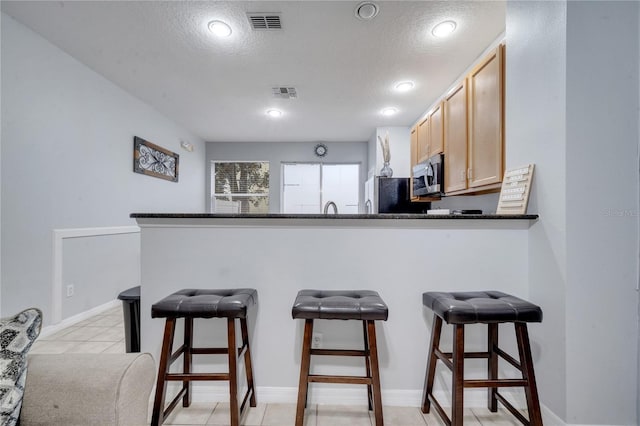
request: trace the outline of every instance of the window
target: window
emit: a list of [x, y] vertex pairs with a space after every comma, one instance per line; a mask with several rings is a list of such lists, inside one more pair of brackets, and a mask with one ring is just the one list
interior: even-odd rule
[[232, 162], [212, 161], [212, 188], [211, 209], [212, 213], [241, 213], [245, 214], [268, 213], [269, 209], [269, 162]]
[[[335, 203], [340, 214], [359, 213], [359, 164], [332, 164], [310, 163], [283, 163], [282, 213], [323, 213], [324, 207], [330, 200]], [[333, 213], [333, 209], [329, 209], [329, 213]]]

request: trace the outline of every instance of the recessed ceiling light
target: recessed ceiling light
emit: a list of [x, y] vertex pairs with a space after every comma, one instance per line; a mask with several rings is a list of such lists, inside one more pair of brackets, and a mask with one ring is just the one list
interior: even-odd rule
[[398, 112], [397, 108], [393, 107], [388, 107], [381, 110], [381, 114], [385, 116], [391, 116], [397, 113]]
[[444, 21], [438, 24], [432, 29], [432, 33], [435, 37], [439, 38], [448, 36], [450, 34], [455, 30], [457, 25], [455, 21], [447, 20], [449, 21]]
[[223, 21], [216, 20], [212, 20], [214, 21], [209, 22], [208, 27], [211, 32], [217, 36], [222, 37], [227, 37], [231, 35], [232, 31], [231, 27]]
[[270, 117], [274, 118], [278, 118], [282, 116], [282, 111], [275, 109], [270, 109], [266, 111], [266, 114]]
[[365, 20], [370, 20], [374, 18], [378, 14], [379, 8], [374, 2], [366, 1], [359, 4], [358, 5], [355, 10], [355, 14], [358, 19]]
[[414, 88], [415, 84], [411, 81], [401, 81], [403, 82], [399, 82], [394, 85], [395, 90], [401, 92], [405, 92], [410, 90]]

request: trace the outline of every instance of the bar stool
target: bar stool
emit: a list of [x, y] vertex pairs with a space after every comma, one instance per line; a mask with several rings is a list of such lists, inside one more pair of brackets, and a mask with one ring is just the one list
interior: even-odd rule
[[[351, 291], [300, 290], [297, 295], [292, 310], [293, 319], [304, 319], [305, 323], [302, 352], [295, 426], [302, 426], [307, 400], [308, 386], [310, 382], [323, 383], [356, 384], [367, 384], [369, 410], [374, 410], [376, 426], [383, 426], [382, 405], [375, 325], [376, 320], [388, 320], [388, 308], [377, 292], [365, 290]], [[313, 319], [336, 320], [361, 320], [363, 325], [364, 350], [322, 349], [312, 349]], [[309, 375], [311, 355], [350, 356], [361, 356], [365, 358], [366, 376]]]
[[[463, 424], [463, 388], [488, 387], [488, 409], [496, 413], [498, 400], [524, 425], [542, 426], [542, 421], [526, 322], [542, 322], [542, 311], [540, 307], [511, 295], [496, 291], [484, 291], [480, 292], [423, 292], [423, 304], [434, 312], [434, 318], [421, 408], [424, 413], [429, 413], [431, 403], [446, 424], [458, 426]], [[453, 373], [452, 400], [452, 416], [450, 420], [432, 393], [437, 360], [441, 360]], [[488, 325], [488, 337], [487, 352], [464, 352], [464, 331], [465, 325], [483, 323]], [[514, 323], [519, 355], [519, 361], [515, 359], [498, 347], [498, 323]], [[529, 415], [529, 421], [509, 403], [498, 391], [497, 387], [524, 387]], [[464, 358], [488, 358], [488, 380], [464, 380]], [[440, 351], [439, 344], [443, 320], [454, 325], [453, 353], [447, 353]], [[522, 372], [522, 379], [498, 379], [498, 355]]]
[[[244, 288], [242, 289], [183, 289], [172, 294], [153, 305], [151, 310], [152, 318], [166, 318], [151, 425], [156, 426], [161, 425], [177, 404], [181, 397], [184, 408], [191, 405], [191, 381], [229, 381], [231, 426], [238, 426], [241, 413], [249, 397], [251, 407], [256, 407], [256, 400], [247, 325], [247, 310], [257, 304], [257, 293], [255, 289]], [[217, 348], [193, 348], [193, 318], [227, 318], [227, 347]], [[192, 355], [223, 354], [228, 355], [228, 373], [191, 373]], [[238, 408], [238, 359], [244, 355], [246, 375], [248, 388]], [[165, 409], [166, 381], [182, 381], [183, 385], [180, 391]], [[184, 343], [172, 354], [173, 342], [177, 318], [184, 318]], [[183, 358], [183, 373], [169, 373], [170, 366], [181, 354]], [[236, 319], [240, 320], [242, 346], [237, 349], [236, 340]]]

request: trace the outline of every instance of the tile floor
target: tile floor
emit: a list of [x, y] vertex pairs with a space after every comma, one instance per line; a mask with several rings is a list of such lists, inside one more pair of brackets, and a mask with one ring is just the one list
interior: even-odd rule
[[[122, 309], [118, 307], [106, 311], [68, 327], [52, 335], [40, 338], [34, 344], [30, 353], [125, 353], [123, 316]], [[323, 405], [314, 404], [309, 406], [306, 412], [305, 426], [374, 426], [375, 422], [372, 414], [363, 406]], [[177, 407], [165, 422], [164, 425], [215, 425], [220, 426], [229, 424], [229, 403], [194, 403], [188, 408]], [[295, 404], [272, 403], [268, 404], [259, 403], [257, 407], [246, 410], [241, 419], [241, 424], [249, 426], [286, 426], [294, 424], [295, 414]], [[428, 426], [444, 424], [433, 412], [427, 415], [423, 414], [418, 407], [406, 407], [384, 406], [384, 418], [386, 426]], [[519, 425], [520, 423], [505, 410], [501, 408], [497, 414], [481, 408], [466, 409], [464, 424], [472, 426], [484, 425], [503, 426]]]

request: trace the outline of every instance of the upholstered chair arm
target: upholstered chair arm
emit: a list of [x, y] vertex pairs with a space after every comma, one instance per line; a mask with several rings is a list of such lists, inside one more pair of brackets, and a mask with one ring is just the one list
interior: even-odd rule
[[148, 402], [155, 375], [155, 364], [150, 354], [142, 353], [124, 354], [29, 354], [24, 398], [20, 418], [21, 426], [42, 425], [147, 425]]

